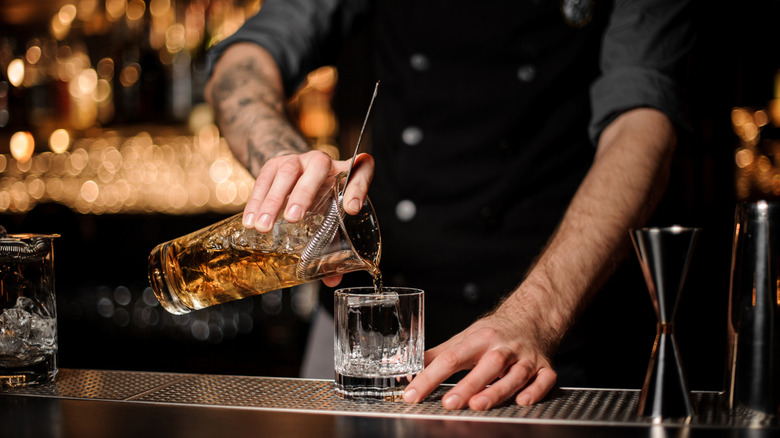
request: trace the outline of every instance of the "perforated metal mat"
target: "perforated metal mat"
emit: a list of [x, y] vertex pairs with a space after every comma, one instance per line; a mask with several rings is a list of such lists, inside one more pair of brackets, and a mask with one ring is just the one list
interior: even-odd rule
[[[448, 411], [441, 408], [441, 399], [448, 387], [443, 385], [421, 404], [353, 402], [341, 399], [335, 395], [332, 381], [219, 375], [208, 375], [61, 369], [55, 382], [35, 387], [0, 390], [0, 394], [76, 399], [203, 406], [332, 414], [345, 414], [369, 416], [395, 416], [512, 422], [541, 422], [595, 424], [648, 425], [651, 419], [636, 415], [639, 391], [633, 390], [555, 389], [544, 401], [529, 407], [520, 407], [509, 402], [487, 411], [477, 412], [468, 410]], [[720, 394], [713, 392], [693, 392], [696, 415], [688, 422], [689, 426], [715, 427], [733, 427], [756, 426], [756, 418], [724, 409]], [[669, 425], [680, 424], [669, 419]]]

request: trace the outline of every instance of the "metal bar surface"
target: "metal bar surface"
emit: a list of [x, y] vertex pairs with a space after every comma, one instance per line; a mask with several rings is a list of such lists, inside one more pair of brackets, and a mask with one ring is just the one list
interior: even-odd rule
[[[635, 426], [649, 426], [653, 424], [650, 419], [637, 414], [639, 390], [557, 388], [543, 401], [532, 406], [520, 407], [510, 401], [487, 411], [474, 411], [468, 410], [448, 411], [441, 408], [441, 398], [450, 386], [442, 386], [420, 404], [356, 402], [341, 399], [334, 394], [333, 381], [244, 376], [160, 373], [152, 372], [61, 369], [55, 382], [43, 385], [24, 388], [0, 390], [0, 395], [28, 397], [184, 406], [212, 407], [294, 413], [342, 415], [366, 417], [437, 419], [442, 420], [465, 420], [471, 422], [535, 423], [544, 424]], [[760, 428], [777, 429], [777, 422], [753, 416], [748, 413], [730, 412], [723, 402], [721, 393], [709, 392], [694, 392], [692, 397], [697, 411], [690, 420], [672, 419], [664, 420], [660, 425], [691, 428]]]

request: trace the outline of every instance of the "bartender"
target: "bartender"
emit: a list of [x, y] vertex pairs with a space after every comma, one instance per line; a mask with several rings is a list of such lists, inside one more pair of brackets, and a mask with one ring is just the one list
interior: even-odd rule
[[[211, 76], [205, 94], [235, 155], [257, 179], [244, 213], [244, 225], [267, 232], [289, 194], [284, 216], [290, 222], [300, 220], [325, 177], [347, 170], [350, 160], [335, 160], [310, 148], [284, 113], [284, 104], [313, 68], [337, 63], [345, 41], [359, 33], [368, 39], [374, 76], [382, 82], [372, 118], [371, 154], [360, 155], [343, 200], [346, 212], [354, 215], [368, 194], [380, 219], [383, 244], [380, 267], [387, 285], [420, 287], [426, 291], [426, 367], [406, 389], [404, 400], [418, 403], [441, 383], [460, 371], [463, 377], [442, 399], [444, 409], [489, 409], [511, 396], [520, 406], [537, 402], [557, 383], [551, 360], [563, 337], [630, 247], [627, 229], [644, 224], [664, 192], [680, 127], [684, 125], [679, 93], [680, 70], [692, 41], [686, 2], [677, 0], [616, 1], [584, 0], [497, 0], [484, 2], [404, 0], [266, 0], [258, 14], [209, 52]], [[315, 345], [332, 343], [332, 323]], [[332, 377], [332, 355], [322, 357], [330, 367], [322, 377]], [[325, 285], [336, 286], [341, 278], [329, 278]]]

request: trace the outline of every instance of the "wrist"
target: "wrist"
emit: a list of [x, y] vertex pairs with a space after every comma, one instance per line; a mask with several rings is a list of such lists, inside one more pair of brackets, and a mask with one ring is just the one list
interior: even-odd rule
[[495, 316], [503, 319], [513, 324], [518, 334], [527, 336], [529, 332], [533, 335], [542, 350], [548, 355], [552, 355], [571, 326], [576, 316], [575, 306], [563, 291], [556, 287], [554, 282], [538, 265], [512, 294], [508, 296], [494, 312]]

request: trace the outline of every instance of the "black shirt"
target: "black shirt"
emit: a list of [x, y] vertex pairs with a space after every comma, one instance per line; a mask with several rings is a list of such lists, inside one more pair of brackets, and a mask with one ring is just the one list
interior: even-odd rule
[[368, 26], [375, 75], [382, 82], [373, 120], [372, 149], [377, 168], [370, 194], [378, 215], [383, 241], [381, 268], [387, 285], [420, 287], [426, 291], [426, 342], [429, 347], [449, 338], [492, 307], [519, 283], [555, 228], [592, 161], [595, 143], [604, 127], [623, 111], [641, 106], [660, 109], [678, 126], [684, 125], [678, 89], [678, 76], [692, 38], [684, 0], [613, 1], [585, 0], [488, 0], [480, 2], [457, 0], [266, 0], [258, 14], [208, 53], [211, 63], [232, 43], [249, 40], [265, 47], [277, 59], [287, 93], [291, 95], [311, 70], [337, 61], [342, 42], [363, 26]]

